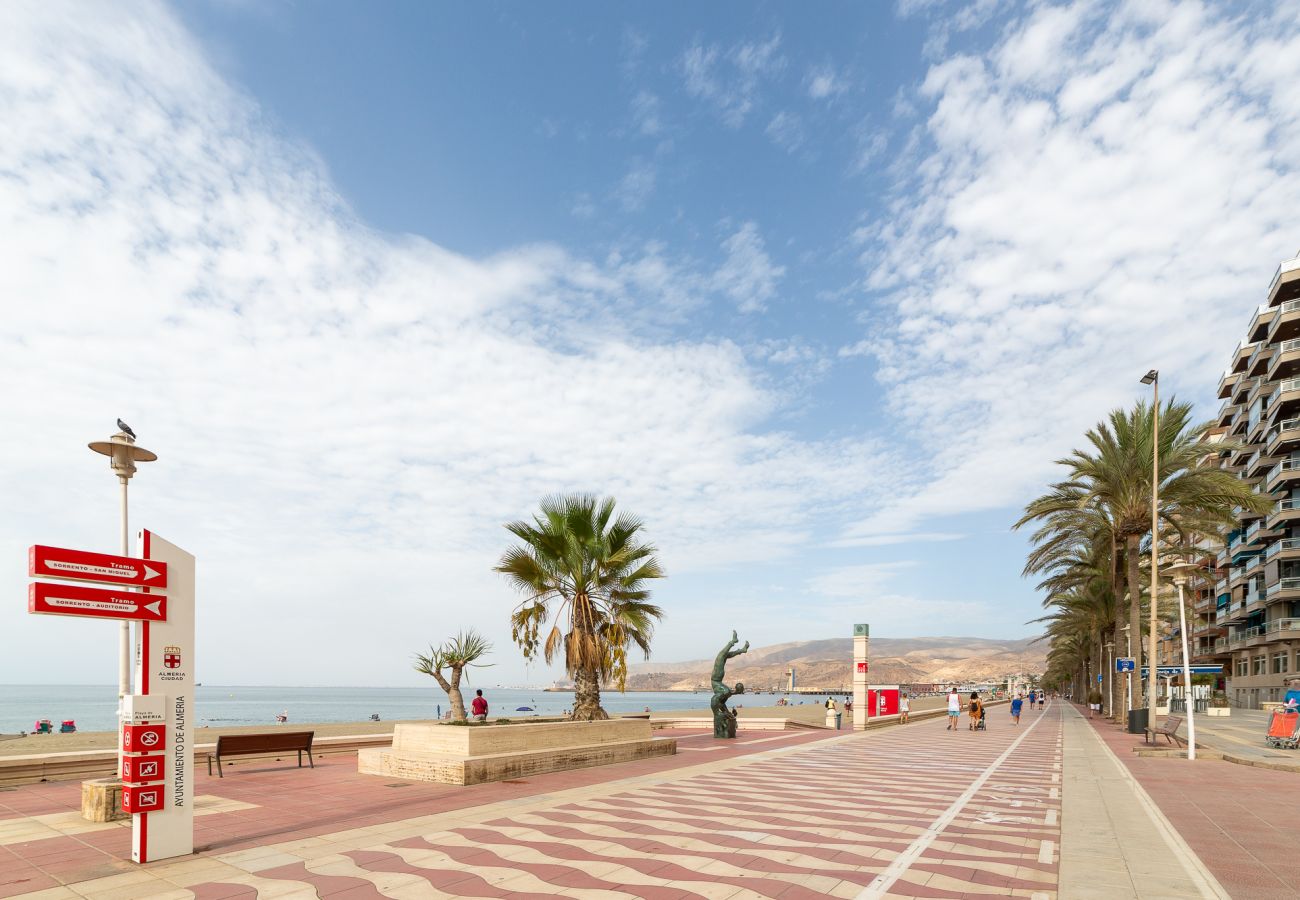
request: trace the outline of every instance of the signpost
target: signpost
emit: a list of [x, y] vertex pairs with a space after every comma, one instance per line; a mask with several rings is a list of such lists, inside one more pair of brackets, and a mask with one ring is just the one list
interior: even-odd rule
[[871, 712], [869, 704], [868, 685], [869, 624], [864, 623], [854, 625], [853, 640], [854, 661], [853, 684], [853, 717], [852, 726], [854, 730], [865, 730]]
[[120, 589], [109, 589], [35, 582], [29, 585], [29, 613], [105, 618], [127, 621], [165, 621], [167, 597], [162, 595], [145, 595]]
[[1115, 669], [1116, 673], [1131, 672], [1135, 670], [1135, 659], [1127, 657], [1115, 658]]
[[148, 587], [152, 589], [165, 589], [167, 585], [167, 569], [165, 563], [147, 561], [136, 558], [38, 545], [29, 549], [29, 576], [34, 577], [87, 580], [118, 585]]
[[195, 557], [146, 530], [138, 533], [139, 558], [35, 545], [29, 550], [29, 573], [34, 577], [101, 582], [115, 587], [94, 587], [38, 582], [29, 586], [29, 612], [138, 622], [136, 649], [136, 693], [123, 697], [119, 768], [123, 783], [122, 808], [133, 817], [132, 859], [140, 864], [193, 853], [193, 737]]

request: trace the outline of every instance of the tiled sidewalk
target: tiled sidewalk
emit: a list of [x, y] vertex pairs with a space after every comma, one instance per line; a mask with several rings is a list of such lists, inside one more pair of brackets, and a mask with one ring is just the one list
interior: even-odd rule
[[[215, 845], [196, 859], [131, 868], [111, 878], [70, 883], [47, 897], [384, 897], [518, 896], [663, 897], [1052, 897], [1056, 892], [1060, 714], [1051, 709], [1015, 730], [998, 716], [987, 733], [946, 733], [939, 720], [819, 741], [813, 736], [755, 733], [737, 747], [720, 747], [708, 737], [687, 738], [672, 764], [633, 764], [538, 777], [526, 785], [494, 785], [446, 790], [344, 774], [333, 763], [327, 792], [296, 770], [240, 773], [221, 782], [201, 782], [198, 790], [238, 800], [260, 792], [268, 802], [278, 793], [299, 799], [202, 818]], [[304, 824], [298, 802], [327, 821]]]
[[1132, 749], [1143, 745], [1141, 737], [1129, 734], [1099, 718], [1090, 723], [1234, 900], [1267, 900], [1298, 895], [1295, 864], [1297, 835], [1300, 831], [1300, 774], [1239, 765], [1215, 759], [1138, 758]]

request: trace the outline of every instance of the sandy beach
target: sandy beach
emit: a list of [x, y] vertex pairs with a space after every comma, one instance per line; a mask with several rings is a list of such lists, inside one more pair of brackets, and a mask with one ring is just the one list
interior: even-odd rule
[[[116, 732], [78, 732], [70, 734], [29, 735], [17, 738], [6, 736], [0, 740], [0, 757], [18, 755], [91, 750], [108, 750], [116, 747]], [[220, 734], [262, 733], [279, 729], [289, 731], [313, 730], [318, 737], [351, 735], [390, 734], [398, 720], [377, 722], [367, 721], [339, 723], [291, 723], [282, 726], [255, 725], [217, 728], [205, 727], [196, 730], [197, 743], [213, 743]], [[798, 722], [819, 724], [824, 721], [825, 712], [819, 702], [811, 702], [786, 706], [749, 706], [741, 704], [737, 714], [742, 718], [784, 717]], [[711, 715], [708, 708], [655, 711], [652, 706], [652, 714], [679, 717], [707, 717]], [[912, 707], [915, 712], [944, 705], [945, 697], [914, 698]], [[518, 717], [515, 721], [529, 721], [524, 717]]]

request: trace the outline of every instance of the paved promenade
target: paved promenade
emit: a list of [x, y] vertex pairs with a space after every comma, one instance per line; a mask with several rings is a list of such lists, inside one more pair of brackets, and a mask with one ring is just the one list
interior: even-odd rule
[[0, 795], [0, 896], [119, 898], [388, 897], [799, 898], [1122, 897], [1223, 897], [1225, 893], [1111, 750], [1101, 734], [1067, 704], [1055, 703], [1012, 726], [1003, 707], [990, 710], [988, 732], [946, 731], [941, 719], [866, 733], [754, 732], [724, 744], [699, 731], [678, 733], [680, 753], [672, 757], [469, 788], [407, 783], [357, 775], [352, 756], [327, 757], [312, 771], [254, 763], [230, 768], [224, 780], [200, 776], [199, 853], [193, 858], [138, 867], [128, 862], [128, 829], [119, 824], [93, 826], [76, 816], [77, 784], [29, 785]]

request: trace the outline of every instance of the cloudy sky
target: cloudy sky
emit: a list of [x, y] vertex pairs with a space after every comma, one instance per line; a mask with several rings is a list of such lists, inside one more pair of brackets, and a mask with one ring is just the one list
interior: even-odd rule
[[417, 685], [410, 653], [470, 625], [496, 640], [490, 683], [546, 683], [553, 673], [524, 665], [508, 639], [513, 594], [490, 568], [509, 542], [501, 523], [527, 515], [544, 494], [575, 489], [611, 494], [642, 517], [670, 576], [655, 591], [667, 613], [655, 645], [664, 661], [712, 655], [734, 627], [756, 644], [847, 635], [858, 620], [880, 635], [1031, 635], [1039, 600], [1019, 576], [1025, 540], [1007, 527], [1090, 423], [1143, 394], [1137, 377], [1158, 366], [1164, 387], [1212, 412], [1214, 384], [1276, 268], [1300, 249], [1300, 4], [962, 2], [565, 5], [287, 2], [2, 3], [0, 8], [0, 416], [8, 427], [0, 570], [11, 601], [0, 607], [0, 682], [113, 683], [116, 669], [112, 624], [25, 614], [26, 549], [32, 542], [115, 551], [118, 495], [106, 461], [85, 449], [123, 417], [160, 456], [132, 482], [132, 517], [199, 557], [199, 678], [209, 683]]

